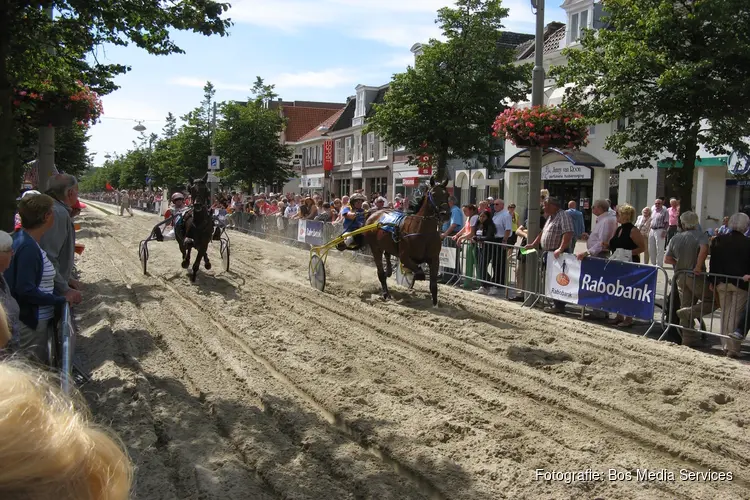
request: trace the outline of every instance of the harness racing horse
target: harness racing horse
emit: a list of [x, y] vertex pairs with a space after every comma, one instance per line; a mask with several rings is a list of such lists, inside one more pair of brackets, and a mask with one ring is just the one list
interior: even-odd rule
[[[415, 280], [425, 280], [425, 275], [419, 264], [428, 263], [430, 272], [430, 290], [434, 308], [438, 305], [437, 291], [438, 293], [437, 280], [439, 268], [439, 260], [442, 244], [440, 236], [441, 226], [448, 214], [449, 207], [448, 203], [447, 180], [442, 183], [436, 183], [434, 177], [430, 179], [430, 189], [420, 201], [417, 213], [413, 215], [396, 214], [390, 209], [380, 210], [370, 215], [366, 223], [368, 226], [395, 217], [392, 228], [384, 227], [365, 233], [365, 240], [372, 250], [384, 299], [390, 298], [386, 280], [392, 273], [390, 255], [398, 255], [402, 265], [414, 273]], [[385, 252], [387, 271], [384, 269], [383, 258]]]
[[201, 259], [203, 259], [206, 270], [211, 270], [211, 265], [207, 253], [208, 246], [212, 238], [214, 229], [213, 218], [209, 212], [210, 191], [207, 186], [207, 175], [197, 181], [190, 179], [187, 187], [192, 200], [192, 210], [186, 213], [183, 218], [183, 223], [175, 229], [175, 236], [178, 242], [183, 257], [182, 268], [187, 269], [190, 263], [191, 251], [194, 247], [197, 252], [190, 277], [191, 282], [195, 282]]

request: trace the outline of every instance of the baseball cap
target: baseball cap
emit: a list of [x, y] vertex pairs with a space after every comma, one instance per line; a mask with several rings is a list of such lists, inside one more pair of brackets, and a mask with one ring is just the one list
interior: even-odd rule
[[26, 197], [27, 196], [33, 195], [37, 195], [41, 194], [41, 192], [37, 190], [27, 190], [19, 196], [16, 200], [18, 201]]

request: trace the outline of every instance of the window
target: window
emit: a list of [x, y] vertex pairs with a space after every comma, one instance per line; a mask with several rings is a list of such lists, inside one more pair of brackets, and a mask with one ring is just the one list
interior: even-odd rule
[[406, 149], [406, 147], [402, 145], [400, 145], [395, 147], [394, 151], [405, 151]]
[[592, 125], [590, 126], [589, 127], [589, 136], [591, 137], [595, 137], [596, 131], [596, 125]]
[[344, 152], [342, 148], [342, 140], [338, 138], [335, 142], [335, 163], [340, 166], [343, 162], [344, 154]]
[[362, 157], [362, 138], [361, 134], [354, 134], [354, 143], [353, 158], [355, 162], [361, 161]]
[[387, 177], [382, 177], [378, 178], [371, 179], [371, 186], [370, 184], [372, 194], [387, 195]]
[[357, 100], [356, 105], [356, 111], [355, 116], [358, 117], [364, 116], [364, 90], [362, 90], [357, 93], [356, 100]]
[[616, 131], [620, 132], [621, 131], [625, 130], [628, 124], [628, 119], [626, 118], [618, 118], [616, 124]]
[[353, 154], [352, 147], [353, 137], [350, 136], [345, 138], [345, 149], [344, 153], [345, 155], [344, 159], [345, 163], [351, 163], [353, 158]]
[[307, 162], [308, 160], [307, 156], [308, 152], [307, 148], [303, 148], [302, 151], [302, 166], [303, 168], [307, 166]]
[[579, 37], [579, 14], [577, 13], [571, 16], [570, 24], [569, 41], [571, 43], [575, 42]]
[[387, 159], [387, 155], [388, 149], [386, 142], [381, 138], [380, 137], [379, 146], [379, 159], [383, 160]]
[[318, 145], [316, 149], [317, 149], [317, 165], [321, 165], [322, 164], [323, 154], [322, 149], [323, 149], [322, 145]]
[[340, 194], [341, 197], [345, 196], [349, 196], [351, 191], [351, 179], [342, 179], [341, 181]]
[[367, 161], [373, 161], [375, 158], [375, 134], [371, 132], [367, 134]]
[[578, 32], [578, 37], [580, 37], [583, 31], [584, 30], [588, 28], [588, 10], [587, 10], [580, 12], [580, 20]]

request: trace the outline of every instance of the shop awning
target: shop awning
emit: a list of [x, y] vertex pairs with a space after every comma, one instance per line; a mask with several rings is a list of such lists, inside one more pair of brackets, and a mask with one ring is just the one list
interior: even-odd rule
[[[727, 156], [723, 156], [719, 157], [696, 158], [695, 167], [726, 167], [728, 158]], [[657, 162], [658, 168], [683, 168], [683, 161], [661, 160]]]
[[[558, 162], [566, 162], [577, 166], [594, 167], [605, 167], [605, 164], [592, 155], [583, 151], [577, 150], [562, 150], [553, 148], [543, 149], [542, 163], [542, 167]], [[508, 159], [504, 164], [502, 169], [511, 168], [529, 170], [530, 156], [530, 149], [527, 148], [520, 151]]]

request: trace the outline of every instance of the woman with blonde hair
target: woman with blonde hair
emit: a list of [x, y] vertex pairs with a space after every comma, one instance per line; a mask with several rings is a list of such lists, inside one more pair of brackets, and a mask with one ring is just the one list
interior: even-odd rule
[[[644, 251], [646, 247], [646, 241], [641, 232], [633, 223], [635, 219], [635, 209], [628, 204], [622, 204], [617, 209], [617, 220], [620, 224], [607, 246], [603, 244], [604, 248], [609, 248], [613, 255], [613, 260], [619, 260], [638, 263], [640, 262], [640, 256]], [[620, 327], [628, 327], [632, 325], [633, 321], [633, 317], [626, 317], [619, 314], [611, 322]]]
[[0, 433], [3, 437], [0, 444], [0, 498], [7, 499], [52, 500], [127, 500], [129, 496], [132, 480], [132, 466], [121, 445], [104, 431], [91, 425], [87, 415], [42, 372], [16, 362], [1, 362], [0, 367]]

